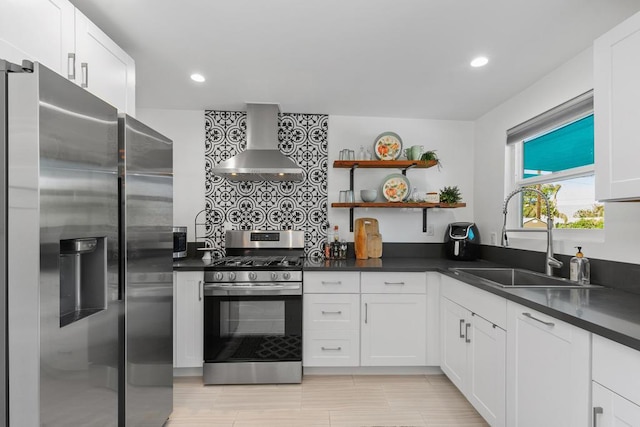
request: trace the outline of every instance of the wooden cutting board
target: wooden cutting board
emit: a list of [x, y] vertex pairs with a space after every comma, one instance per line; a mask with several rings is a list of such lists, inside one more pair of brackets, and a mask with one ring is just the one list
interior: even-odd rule
[[379, 225], [377, 219], [373, 218], [365, 217], [363, 218], [357, 218], [354, 222], [354, 247], [356, 259], [368, 259], [368, 236], [372, 234], [379, 234]]
[[369, 258], [381, 258], [382, 254], [382, 239], [380, 233], [371, 233], [367, 235], [367, 253]]
[[379, 234], [379, 224], [377, 219], [368, 217], [363, 217], [365, 218], [360, 218], [356, 219], [356, 221], [360, 220], [364, 222], [365, 228], [367, 234]]

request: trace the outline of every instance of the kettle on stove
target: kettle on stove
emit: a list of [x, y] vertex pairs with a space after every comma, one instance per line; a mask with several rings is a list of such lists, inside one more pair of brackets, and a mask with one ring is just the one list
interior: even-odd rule
[[454, 223], [450, 223], [447, 227], [444, 238], [444, 248], [446, 257], [456, 260], [474, 260], [478, 258], [480, 246], [480, 235], [477, 227], [475, 223], [463, 222], [458, 222]]

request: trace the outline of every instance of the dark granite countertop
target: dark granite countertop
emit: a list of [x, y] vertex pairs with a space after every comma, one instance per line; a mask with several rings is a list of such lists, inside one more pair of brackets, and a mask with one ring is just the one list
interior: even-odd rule
[[[328, 261], [322, 260], [305, 260], [303, 271], [390, 271], [413, 272], [436, 271], [533, 309], [640, 351], [640, 295], [608, 287], [597, 289], [537, 289], [525, 288], [511, 289], [495, 287], [474, 279], [455, 275], [449, 268], [456, 267], [483, 267], [500, 266], [496, 263], [485, 261], [453, 261], [442, 258], [384, 258], [380, 259], [358, 260], [353, 259]], [[174, 262], [174, 271], [194, 271], [207, 269], [210, 265], [200, 259], [188, 259]]]

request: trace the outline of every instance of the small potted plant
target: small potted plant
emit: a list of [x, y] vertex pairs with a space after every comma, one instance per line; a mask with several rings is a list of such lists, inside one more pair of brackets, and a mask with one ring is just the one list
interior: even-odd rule
[[439, 197], [440, 203], [447, 204], [455, 204], [460, 202], [462, 198], [458, 186], [452, 186], [448, 187], [446, 186], [440, 190]]
[[432, 150], [424, 152], [420, 158], [421, 161], [429, 162], [434, 160], [438, 168], [438, 170], [440, 170], [442, 166], [441, 162], [438, 157], [434, 150]]

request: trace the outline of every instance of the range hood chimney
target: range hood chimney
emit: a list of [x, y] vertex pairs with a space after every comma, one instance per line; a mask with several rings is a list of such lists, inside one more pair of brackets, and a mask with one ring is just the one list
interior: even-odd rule
[[224, 177], [232, 181], [301, 181], [304, 177], [302, 169], [278, 150], [278, 118], [279, 108], [278, 104], [269, 104], [247, 103], [247, 141], [246, 150], [214, 166], [212, 170], [213, 174]]

